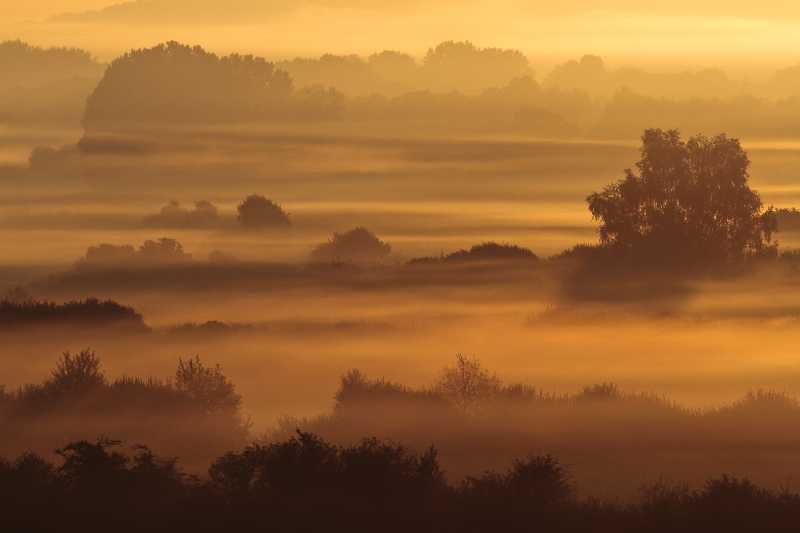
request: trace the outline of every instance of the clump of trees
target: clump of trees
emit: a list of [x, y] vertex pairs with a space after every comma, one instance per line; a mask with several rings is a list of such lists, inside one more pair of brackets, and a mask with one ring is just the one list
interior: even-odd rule
[[[455, 92], [475, 94], [492, 87], [505, 85], [513, 79], [533, 74], [528, 59], [518, 50], [494, 48], [481, 48], [468, 41], [445, 41], [429, 49], [420, 64], [408, 54], [390, 50], [386, 50], [364, 58], [354, 55], [344, 55], [325, 54], [316, 59], [300, 58], [278, 63], [279, 68], [288, 72], [299, 86], [333, 86], [350, 96], [369, 96], [377, 94], [391, 96], [418, 91]], [[482, 76], [474, 76], [475, 71], [481, 71]]]
[[100, 358], [91, 350], [87, 349], [76, 353], [66, 352], [60, 357], [48, 379], [38, 384], [28, 384], [15, 391], [7, 391], [0, 414], [0, 430], [7, 437], [0, 446], [4, 450], [18, 450], [26, 448], [51, 449], [61, 440], [67, 427], [69, 434], [83, 438], [94, 438], [98, 435], [113, 435], [135, 442], [151, 442], [190, 461], [208, 460], [227, 450], [244, 444], [249, 435], [249, 421], [241, 414], [241, 397], [220, 367], [206, 365], [198, 356], [179, 360], [175, 375], [169, 380], [124, 376], [114, 379], [108, 378], [103, 370]]
[[167, 238], [161, 238], [157, 240], [147, 240], [137, 249], [130, 245], [124, 245], [102, 244], [88, 248], [85, 256], [78, 261], [77, 268], [108, 268], [182, 264], [192, 261], [192, 256], [184, 251], [182, 244], [175, 239]]
[[748, 184], [750, 160], [738, 141], [721, 134], [712, 138], [699, 135], [684, 141], [678, 131], [646, 130], [642, 138], [641, 158], [634, 169], [626, 170], [624, 178], [589, 196], [587, 202], [593, 217], [600, 222], [599, 232], [602, 245], [617, 255], [632, 258], [636, 263], [674, 266], [678, 264], [693, 266], [729, 264], [775, 252], [772, 237], [777, 228], [775, 210], [765, 209], [758, 194]]
[[379, 239], [374, 233], [363, 227], [358, 227], [343, 233], [334, 233], [329, 241], [320, 245], [313, 250], [311, 256], [312, 260], [317, 262], [352, 263], [371, 263], [378, 262], [386, 258], [391, 252], [391, 245]]
[[203, 200], [195, 202], [193, 208], [184, 208], [177, 200], [172, 200], [163, 207], [158, 214], [148, 216], [144, 220], [145, 225], [154, 227], [171, 228], [211, 228], [217, 226], [220, 222], [220, 217], [218, 209], [213, 203]]
[[290, 119], [300, 115], [307, 115], [308, 103], [313, 104], [314, 119], [327, 119], [340, 114], [340, 101], [335, 97], [332, 102], [329, 94], [318, 95], [295, 90], [290, 76], [262, 58], [235, 54], [221, 58], [197, 46], [192, 47], [172, 41], [147, 49], [134, 50], [113, 61], [87, 102], [83, 123], [88, 130], [114, 130], [120, 127], [132, 127], [144, 123], [206, 122], [211, 123], [260, 120], [280, 118]]
[[244, 228], [251, 229], [259, 229], [281, 227], [285, 227], [291, 225], [291, 221], [288, 214], [275, 202], [260, 195], [254, 194], [247, 197], [237, 208], [239, 224]]
[[72, 127], [78, 127], [86, 98], [103, 74], [105, 65], [95, 60], [89, 52], [75, 48], [57, 47], [45, 48], [31, 45], [18, 40], [0, 42], [0, 72], [4, 73], [0, 81], [0, 121], [23, 124], [29, 127], [33, 124], [68, 124]]

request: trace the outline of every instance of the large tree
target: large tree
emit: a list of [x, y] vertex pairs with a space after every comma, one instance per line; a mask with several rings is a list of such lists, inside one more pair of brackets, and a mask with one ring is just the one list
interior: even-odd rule
[[705, 264], [735, 262], [771, 249], [772, 233], [777, 230], [774, 209], [764, 210], [760, 196], [748, 186], [750, 160], [738, 141], [721, 134], [712, 138], [699, 135], [683, 141], [678, 131], [646, 130], [642, 138], [641, 158], [634, 169], [625, 170], [625, 178], [586, 198], [593, 217], [601, 222], [599, 232], [603, 244], [629, 254], [639, 260], [663, 263], [677, 261], [689, 264]]

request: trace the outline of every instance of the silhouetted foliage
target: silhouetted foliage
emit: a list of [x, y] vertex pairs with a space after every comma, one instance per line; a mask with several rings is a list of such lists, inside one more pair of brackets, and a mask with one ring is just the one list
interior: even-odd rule
[[262, 58], [235, 54], [223, 57], [207, 52], [198, 46], [191, 47], [173, 41], [151, 48], [132, 51], [113, 61], [95, 90], [87, 101], [84, 124], [88, 130], [114, 131], [144, 124], [162, 124], [194, 122], [217, 123], [301, 118], [314, 120], [335, 118], [341, 111], [341, 99], [336, 91], [317, 92], [304, 90], [295, 92], [290, 76]]
[[175, 389], [201, 405], [209, 412], [222, 411], [233, 414], [237, 413], [241, 405], [241, 396], [236, 393], [234, 385], [227, 379], [219, 365], [213, 368], [205, 367], [198, 356], [185, 360], [179, 359], [175, 380]]
[[[492, 48], [480, 48], [469, 42], [446, 41], [428, 51], [422, 63], [418, 64], [413, 57], [400, 52], [388, 50], [373, 54], [366, 59], [355, 55], [341, 55], [325, 54], [316, 59], [301, 58], [280, 62], [278, 66], [289, 73], [300, 87], [317, 85], [335, 87], [350, 96], [369, 96], [378, 94], [390, 97], [420, 91], [478, 93], [487, 88], [505, 85], [515, 78], [531, 75], [532, 71], [528, 61], [522, 53], [516, 50]], [[481, 72], [482, 76], [474, 76], [475, 71]]]
[[477, 409], [488, 400], [498, 395], [501, 388], [501, 381], [482, 367], [479, 360], [459, 354], [456, 358], [455, 366], [445, 368], [436, 385], [435, 389], [461, 409], [468, 412]]
[[277, 204], [271, 200], [259, 195], [254, 194], [247, 197], [238, 207], [238, 221], [242, 227], [250, 229], [260, 229], [274, 227], [290, 226], [291, 222], [287, 213]]
[[495, 242], [487, 242], [482, 244], [473, 246], [468, 250], [463, 249], [440, 257], [424, 257], [412, 259], [409, 264], [454, 263], [487, 262], [520, 261], [527, 261], [534, 262], [538, 261], [538, 257], [530, 250], [516, 245], [508, 244], [499, 244]]
[[191, 209], [182, 207], [179, 202], [172, 200], [160, 210], [158, 214], [148, 216], [144, 220], [144, 224], [149, 226], [165, 228], [184, 228], [188, 229], [197, 228], [212, 228], [216, 226], [220, 223], [220, 216], [217, 207], [210, 202], [206, 201], [197, 201]]
[[100, 362], [95, 353], [89, 350], [84, 350], [74, 355], [69, 352], [65, 352], [57, 363], [56, 368], [52, 373], [48, 385], [61, 394], [80, 393], [106, 385], [105, 377], [101, 369]]
[[312, 251], [311, 257], [313, 261], [324, 262], [364, 263], [376, 262], [385, 258], [391, 253], [391, 246], [381, 240], [375, 235], [364, 227], [358, 227], [344, 233], [334, 233], [329, 242], [320, 245]]
[[16, 79], [17, 83], [24, 82], [27, 77], [35, 74], [39, 76], [53, 76], [52, 70], [59, 70], [63, 75], [64, 71], [74, 75], [82, 69], [96, 71], [101, 65], [94, 61], [89, 52], [80, 49], [62, 47], [44, 48], [33, 46], [19, 40], [0, 42], [0, 67], [7, 76], [9, 80]]
[[89, 327], [107, 327], [111, 326], [129, 329], [133, 331], [145, 331], [147, 328], [141, 315], [131, 308], [110, 300], [104, 301], [91, 298], [81, 301], [74, 301], [58, 304], [53, 302], [37, 301], [30, 299], [20, 301], [6, 300], [0, 301], [0, 328], [41, 325], [51, 327], [61, 325], [69, 325]]
[[241, 397], [219, 367], [208, 367], [197, 357], [180, 361], [173, 381], [125, 377], [109, 380], [102, 370], [99, 358], [90, 349], [77, 353], [65, 352], [49, 378], [44, 383], [27, 385], [0, 398], [0, 430], [7, 436], [2, 445], [4, 449], [18, 449], [22, 446], [51, 449], [65, 433], [83, 438], [113, 434], [135, 442], [151, 442], [188, 460], [203, 461], [245, 442], [249, 431], [249, 423], [241, 415]]
[[772, 234], [776, 229], [774, 210], [762, 211], [762, 203], [757, 193], [748, 187], [749, 159], [737, 140], [722, 135], [712, 138], [698, 136], [684, 142], [677, 131], [647, 130], [642, 138], [642, 157], [636, 165], [637, 171], [627, 170], [625, 178], [588, 197], [589, 208], [594, 218], [602, 222], [599, 230], [601, 241], [621, 254], [632, 256], [635, 260], [655, 265], [674, 264], [703, 265], [735, 262], [769, 251]]
[[340, 381], [340, 385], [335, 396], [335, 410], [340, 411], [354, 409], [367, 405], [389, 407], [394, 403], [399, 404], [417, 404], [420, 409], [429, 409], [433, 407], [447, 407], [447, 400], [434, 390], [415, 390], [402, 385], [381, 379], [375, 380], [369, 380], [360, 370], [354, 369], [343, 376]]
[[183, 264], [191, 262], [191, 254], [184, 252], [182, 243], [170, 238], [161, 238], [155, 241], [151, 240], [146, 241], [136, 250], [132, 245], [122, 245], [102, 244], [88, 248], [85, 256], [77, 262], [77, 268], [85, 268], [96, 269], [120, 267], [131, 268], [139, 266], [149, 266]]
[[597, 532], [642, 531], [701, 533], [723, 530], [727, 532], [792, 531], [800, 514], [800, 494], [766, 490], [743, 478], [727, 475], [708, 480], [703, 487], [693, 490], [685, 485], [660, 482], [644, 487], [640, 500], [632, 504], [601, 503], [576, 497], [569, 470], [553, 456], [531, 456], [515, 460], [506, 472], [489, 471], [452, 485], [445, 480], [434, 448], [418, 454], [397, 445], [369, 438], [348, 446], [336, 446], [312, 434], [299, 432], [289, 439], [264, 445], [256, 444], [218, 458], [210, 467], [207, 480], [186, 477], [174, 459], [163, 459], [142, 445], [127, 451], [119, 440], [74, 441], [57, 451], [61, 464], [55, 465], [34, 454], [24, 454], [12, 462], [0, 461], [0, 527], [12, 531], [48, 531], [63, 530], [136, 532], [141, 531], [309, 531], [323, 528], [335, 531], [444, 532], [546, 531]]
[[177, 240], [166, 238], [162, 238], [155, 241], [149, 240], [144, 242], [137, 252], [137, 256], [146, 262], [157, 263], [163, 262], [167, 263], [172, 262], [182, 262], [190, 260], [191, 256], [183, 251], [183, 247]]
[[800, 231], [800, 211], [795, 208], [787, 209], [778, 209], [775, 211], [777, 222], [777, 231]]
[[73, 127], [78, 126], [86, 97], [93, 89], [102, 75], [105, 65], [93, 59], [87, 51], [74, 48], [55, 47], [45, 48], [34, 46], [18, 40], [0, 42], [0, 72], [4, 73], [0, 81], [0, 121], [23, 124], [27, 127], [37, 124], [59, 124], [68, 123]]
[[[423, 71], [432, 89], [444, 91], [458, 90], [467, 92], [478, 91], [486, 87], [486, 80], [492, 80], [492, 84], [501, 85], [521, 76], [532, 74], [528, 60], [522, 53], [516, 50], [489, 48], [480, 49], [468, 41], [460, 42], [446, 41], [429, 50], [423, 61]], [[475, 76], [474, 72], [481, 72], [481, 76]]]

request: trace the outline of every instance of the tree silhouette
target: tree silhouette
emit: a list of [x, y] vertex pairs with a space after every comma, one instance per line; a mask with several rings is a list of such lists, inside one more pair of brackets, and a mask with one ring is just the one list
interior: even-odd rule
[[358, 227], [344, 233], [334, 233], [332, 238], [327, 242], [320, 245], [311, 252], [312, 260], [323, 262], [373, 262], [383, 260], [391, 251], [391, 245], [381, 240], [374, 234], [364, 227]]
[[444, 368], [435, 389], [450, 400], [458, 407], [466, 412], [472, 412], [480, 407], [480, 403], [500, 393], [501, 387], [501, 382], [498, 377], [485, 369], [477, 358], [471, 358], [458, 353], [455, 366]]
[[100, 360], [93, 351], [87, 349], [73, 355], [69, 350], [63, 354], [51, 376], [50, 385], [62, 391], [79, 391], [103, 386], [107, 383], [101, 368]]
[[236, 393], [235, 387], [224, 374], [220, 366], [208, 367], [201, 362], [199, 355], [185, 360], [179, 359], [175, 380], [175, 388], [201, 404], [209, 412], [218, 411], [237, 412], [241, 404], [241, 396]]
[[291, 224], [288, 214], [276, 203], [260, 195], [253, 194], [247, 197], [238, 207], [238, 220], [243, 227], [257, 229], [270, 227], [287, 226]]
[[683, 142], [677, 130], [649, 129], [642, 136], [641, 160], [636, 164], [636, 170], [626, 169], [625, 178], [588, 197], [589, 209], [595, 219], [601, 222], [599, 233], [603, 244], [647, 263], [681, 262], [692, 264], [714, 264], [738, 261], [774, 249], [769, 245], [777, 224], [773, 209], [764, 210], [759, 195], [748, 186], [749, 159], [739, 142], [723, 134], [712, 138], [699, 135]]

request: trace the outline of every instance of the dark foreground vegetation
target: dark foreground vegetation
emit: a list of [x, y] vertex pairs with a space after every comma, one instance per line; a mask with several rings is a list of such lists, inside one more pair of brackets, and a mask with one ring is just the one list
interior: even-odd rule
[[[590, 385], [573, 394], [552, 394], [525, 383], [504, 382], [473, 358], [459, 357], [430, 386], [410, 387], [383, 379], [371, 379], [355, 369], [343, 377], [330, 412], [308, 419], [284, 418], [268, 432], [258, 436], [243, 413], [241, 396], [219, 367], [206, 365], [198, 358], [180, 359], [171, 380], [127, 376], [109, 379], [92, 351], [64, 354], [49, 377], [37, 384], [0, 392], [0, 458], [22, 456], [16, 467], [0, 467], [0, 486], [14, 473], [19, 477], [20, 499], [24, 489], [59, 491], [49, 500], [35, 501], [42, 507], [82, 496], [89, 500], [53, 508], [67, 521], [72, 508], [89, 509], [91, 498], [75, 489], [55, 470], [23, 454], [31, 451], [52, 462], [54, 450], [65, 442], [92, 441], [106, 436], [132, 445], [146, 443], [166, 457], [179, 457], [184, 471], [205, 481], [177, 474], [173, 463], [157, 460], [141, 448], [136, 453], [144, 454], [128, 463], [85, 444], [66, 455], [91, 452], [119, 471], [104, 475], [100, 469], [96, 483], [131, 483], [124, 491], [149, 491], [158, 496], [165, 508], [136, 495], [96, 505], [103, 509], [118, 509], [120, 518], [130, 519], [126, 506], [143, 505], [143, 512], [184, 514], [196, 506], [216, 509], [220, 520], [241, 518], [241, 525], [250, 527], [256, 507], [268, 510], [276, 524], [311, 507], [340, 518], [358, 509], [387, 518], [412, 505], [414, 520], [505, 520], [508, 513], [550, 518], [582, 528], [582, 521], [599, 512], [629, 521], [641, 513], [585, 503], [590, 499], [629, 504], [640, 501], [642, 485], [662, 479], [686, 481], [687, 487], [702, 487], [705, 480], [725, 472], [777, 492], [789, 484], [791, 473], [800, 469], [795, 443], [800, 440], [800, 404], [791, 395], [755, 390], [737, 402], [704, 410], [688, 409], [659, 396], [624, 392], [611, 383]], [[741, 505], [753, 512], [795, 509], [795, 498], [755, 489], [752, 485], [721, 481], [724, 490], [745, 491]], [[674, 505], [674, 520], [689, 520], [699, 493], [668, 483], [656, 487], [646, 498], [663, 498], [657, 505]], [[562, 491], [545, 497], [528, 477], [553, 468]], [[519, 503], [505, 510], [507, 495], [520, 492]], [[503, 471], [509, 464], [515, 464], [511, 474], [484, 474], [488, 470]], [[28, 475], [49, 475], [45, 481], [23, 478]], [[567, 469], [545, 457], [555, 454]], [[538, 456], [531, 464], [514, 459]], [[385, 441], [362, 442], [365, 435]], [[216, 459], [231, 450], [246, 450]]]
[[175, 459], [158, 457], [147, 447], [122, 448], [117, 440], [76, 441], [57, 451], [61, 459], [56, 465], [30, 453], [9, 462], [0, 461], [0, 528], [6, 531], [333, 531], [370, 532], [445, 531], [704, 532], [794, 531], [800, 516], [800, 495], [790, 491], [775, 492], [760, 488], [746, 479], [724, 476], [709, 480], [697, 491], [678, 484], [657, 483], [644, 488], [639, 503], [625, 505], [583, 500], [575, 495], [567, 468], [552, 456], [531, 456], [516, 460], [506, 471], [489, 472], [451, 484], [446, 481], [434, 448], [419, 454], [394, 444], [368, 438], [350, 446], [335, 446], [311, 434], [299, 432], [291, 439], [266, 445], [253, 445], [217, 458], [202, 479], [185, 475]]

